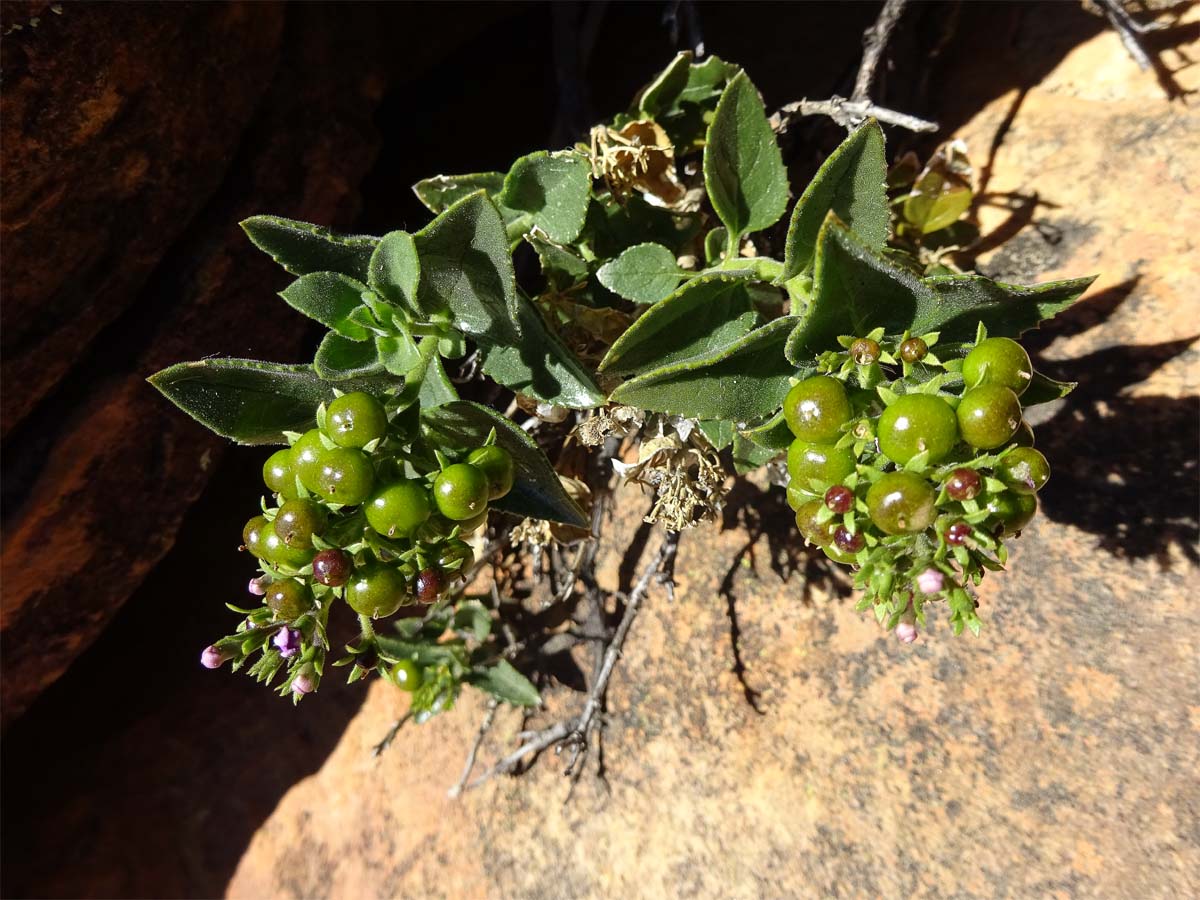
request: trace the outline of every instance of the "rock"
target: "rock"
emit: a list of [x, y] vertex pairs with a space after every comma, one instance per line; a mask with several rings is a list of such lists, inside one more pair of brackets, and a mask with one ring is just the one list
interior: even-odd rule
[[[194, 193], [191, 181], [171, 182], [168, 167], [139, 187], [142, 212], [127, 210], [110, 222], [83, 202], [65, 204], [61, 213], [101, 242], [124, 243], [121, 229], [136, 228], [136, 265], [98, 264], [121, 299], [109, 301], [101, 292], [84, 311], [88, 332], [64, 332], [38, 344], [38, 355], [51, 354], [58, 372], [70, 364], [70, 377], [5, 445], [6, 469], [20, 473], [15, 498], [6, 497], [0, 642], [5, 660], [3, 720], [6, 725], [92, 641], [169, 547], [183, 515], [205, 484], [225, 444], [182, 415], [145, 383], [146, 376], [176, 361], [216, 354], [297, 359], [306, 324], [299, 316], [280, 316], [263, 295], [286, 285], [289, 278], [248, 242], [235, 223], [263, 210], [324, 223], [345, 222], [355, 205], [354, 186], [373, 162], [377, 139], [369, 119], [381, 96], [382, 80], [360, 65], [348, 69], [340, 61], [357, 50], [328, 40], [320, 17], [301, 11], [278, 68], [272, 75], [237, 62], [245, 38], [266, 15], [268, 36], [279, 39], [275, 8], [235, 5], [188, 28], [193, 7], [179, 17], [182, 44], [171, 45], [176, 12], [142, 16], [120, 13], [96, 32], [70, 32], [70, 40], [105, 40], [118, 61], [148, 22], [165, 31], [152, 41], [174, 60], [153, 59], [165, 72], [158, 80], [139, 74], [151, 96], [129, 106], [134, 119], [114, 118], [99, 156], [121, 144], [160, 141], [158, 155], [169, 161], [196, 128], [197, 153], [208, 146], [207, 121], [187, 106], [204, 101], [221, 118], [226, 95], [255, 96], [259, 79], [269, 86], [253, 128], [230, 135], [224, 146], [206, 151], [220, 163], [208, 177], [221, 179], [234, 139], [242, 140], [232, 174], [166, 256], [162, 253], [188, 219], [173, 193]], [[224, 81], [195, 71], [194, 31], [219, 44], [227, 30], [233, 55]], [[71, 247], [73, 232], [66, 231], [60, 246], [38, 231], [55, 218], [45, 209], [28, 225], [30, 246]], [[81, 147], [78, 170], [67, 167], [61, 181], [47, 180], [49, 194], [69, 196], [74, 178], [86, 180], [91, 170]], [[207, 85], [214, 97], [161, 97], [155, 92], [174, 81]], [[134, 288], [157, 259], [158, 265], [144, 292], [130, 305]], [[53, 99], [65, 109], [86, 103], [90, 80], [82, 97]], [[96, 211], [105, 205], [109, 187], [94, 186]], [[6, 90], [6, 103], [23, 96], [20, 83]], [[181, 104], [178, 130], [172, 123], [170, 102]], [[105, 322], [111, 322], [88, 351], [86, 343]], [[151, 126], [164, 117], [162, 136]], [[81, 55], [70, 43], [63, 56]], [[6, 385], [22, 378], [5, 372]], [[53, 344], [67, 340], [73, 352]], [[169, 109], [152, 108], [155, 97]]]
[[[980, 595], [986, 628], [981, 637], [953, 639], [942, 622], [932, 622], [915, 645], [901, 646], [822, 585], [782, 579], [786, 512], [779, 498], [740, 486], [724, 531], [702, 528], [685, 536], [678, 560], [679, 591], [674, 606], [657, 590], [636, 623], [610, 694], [602, 781], [591, 763], [569, 803], [562, 759], [546, 753], [522, 778], [498, 778], [457, 802], [447, 798], [482, 711], [476, 699], [420, 728], [409, 728], [378, 763], [367, 752], [405, 705], [397, 691], [378, 683], [321, 771], [295, 785], [254, 837], [229, 886], [230, 897], [408, 896], [500, 897], [715, 896], [1184, 896], [1196, 893], [1200, 755], [1200, 641], [1193, 620], [1197, 525], [1195, 358], [1195, 195], [1185, 186], [1200, 162], [1195, 108], [1165, 102], [1152, 74], [1138, 72], [1113, 33], [1102, 32], [1073, 49], [1019, 94], [993, 98], [978, 84], [1000, 68], [1017, 79], [1041, 62], [1038, 41], [1060, 42], [1061, 33], [1030, 28], [1019, 42], [995, 48], [995, 34], [965, 35], [959, 56], [992, 54], [978, 75], [948, 80], [964, 108], [981, 96], [988, 100], [960, 128], [979, 164], [1000, 130], [987, 191], [1050, 201], [980, 262], [983, 269], [1030, 281], [1101, 271], [1090, 298], [1040, 337], [1048, 367], [1085, 385], [1049, 414], [1037, 437], [1055, 467], [1040, 516], [1016, 544], [1010, 571], [988, 579]], [[522, 718], [506, 710], [482, 748], [481, 767], [513, 747]], [[580, 697], [560, 687], [527, 728], [579, 709]], [[611, 546], [622, 546], [638, 525], [637, 498], [626, 494]], [[609, 555], [600, 575], [614, 589], [632, 565]], [[1153, 477], [1169, 482], [1143, 506], [1134, 497]], [[1008, 213], [984, 207], [985, 234], [1002, 224]]]

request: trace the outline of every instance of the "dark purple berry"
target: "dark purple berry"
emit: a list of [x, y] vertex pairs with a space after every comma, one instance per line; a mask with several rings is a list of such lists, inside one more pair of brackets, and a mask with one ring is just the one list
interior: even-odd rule
[[430, 568], [421, 571], [417, 576], [414, 587], [414, 592], [419, 602], [426, 604], [431, 604], [437, 601], [442, 591], [444, 582], [441, 574], [438, 570]]
[[979, 495], [982, 485], [982, 481], [978, 473], [972, 469], [958, 468], [953, 471], [945, 483], [946, 491], [950, 498], [956, 501], [963, 501], [972, 499]]
[[838, 549], [846, 553], [856, 553], [865, 547], [865, 540], [860, 532], [851, 533], [848, 529], [843, 526], [839, 526], [834, 533], [834, 543]]
[[316, 554], [312, 562], [314, 579], [324, 585], [331, 587], [340, 587], [348, 581], [352, 573], [353, 567], [353, 561], [351, 555], [342, 550], [336, 549], [326, 549]]
[[824, 497], [825, 505], [832, 511], [839, 514], [844, 514], [853, 508], [855, 495], [848, 487], [836, 485], [827, 490]]
[[951, 524], [945, 533], [945, 539], [947, 543], [955, 546], [964, 544], [967, 538], [972, 532], [972, 528], [968, 523], [959, 521]]

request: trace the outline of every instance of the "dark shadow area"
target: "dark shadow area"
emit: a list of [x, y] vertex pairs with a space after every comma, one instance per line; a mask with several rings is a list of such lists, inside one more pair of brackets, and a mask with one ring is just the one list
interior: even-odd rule
[[123, 608], [99, 640], [6, 732], [2, 762], [4, 855], [3, 894], [8, 897], [219, 897], [254, 831], [293, 783], [319, 769], [363, 699], [364, 691], [333, 676], [300, 709], [238, 672], [203, 670], [197, 662], [205, 641], [232, 631], [238, 620], [222, 603], [247, 604], [246, 583], [255, 570], [247, 556], [237, 553], [237, 521], [259, 488], [262, 452], [231, 453], [187, 518], [174, 548]]

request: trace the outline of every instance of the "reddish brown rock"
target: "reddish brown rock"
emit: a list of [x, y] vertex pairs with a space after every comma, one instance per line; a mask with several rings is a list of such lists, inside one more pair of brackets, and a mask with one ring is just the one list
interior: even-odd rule
[[[410, 728], [378, 763], [368, 751], [405, 704], [398, 692], [380, 683], [320, 772], [296, 785], [257, 834], [228, 889], [231, 896], [607, 897], [611, 896], [1162, 897], [1195, 895], [1200, 854], [1195, 812], [1200, 806], [1200, 639], [1194, 623], [1196, 516], [1195, 328], [1195, 193], [1183, 189], [1200, 162], [1195, 108], [1165, 103], [1153, 75], [1138, 72], [1113, 34], [1104, 33], [1073, 50], [1025, 93], [995, 156], [989, 188], [1053, 201], [980, 266], [1025, 280], [1101, 271], [1097, 291], [1040, 339], [1055, 373], [1084, 381], [1080, 393], [1052, 410], [1039, 438], [1055, 466], [1041, 516], [1017, 543], [1010, 571], [989, 579], [980, 595], [987, 627], [980, 638], [953, 639], [939, 621], [914, 646], [902, 646], [845, 603], [777, 575], [781, 502], [738, 489], [750, 522], [765, 517], [768, 534], [698, 529], [680, 547], [676, 604], [655, 593], [637, 622], [612, 687], [603, 783], [590, 768], [569, 804], [562, 760], [547, 754], [521, 779], [500, 779], [456, 802], [446, 797], [482, 710], [475, 700], [421, 728]], [[961, 129], [979, 162], [1014, 104], [1011, 96], [985, 104]], [[506, 711], [483, 749], [481, 766], [514, 747], [520, 716]], [[1036, 36], [996, 51], [991, 34], [985, 42], [999, 65], [1020, 73]], [[578, 708], [580, 698], [560, 688], [531, 727]], [[1126, 505], [1151, 476], [1169, 482], [1148, 506]], [[637, 526], [637, 500], [627, 496], [614, 547]], [[615, 588], [620, 560], [609, 556], [601, 580]], [[1004, 214], [985, 210], [985, 233]], [[746, 682], [736, 677], [735, 635]]]
[[[216, 354], [295, 359], [305, 327], [301, 317], [278, 315], [269, 290], [286, 285], [287, 276], [250, 245], [235, 223], [262, 209], [322, 223], [344, 221], [355, 205], [354, 187], [373, 161], [377, 138], [369, 122], [383, 84], [369, 67], [346, 68], [340, 61], [357, 49], [329, 40], [326, 21], [298, 10], [293, 35], [277, 72], [266, 77], [255, 67], [243, 67], [213, 89], [223, 95], [243, 93], [242, 80], [264, 78], [269, 88], [254, 126], [242, 136], [234, 173], [159, 265], [145, 292], [136, 298], [94, 295], [92, 329], [112, 319], [90, 355], [80, 345], [51, 354], [72, 367], [69, 379], [5, 448], [6, 465], [21, 466], [31, 482], [15, 510], [7, 508], [2, 560], [5, 586], [0, 613], [0, 641], [5, 661], [3, 720], [8, 724], [94, 638], [172, 542], [181, 517], [203, 486], [225, 444], [177, 412], [143, 381], [148, 374], [180, 360]], [[162, 198], [174, 182], [149, 180], [144, 200], [156, 213], [127, 211], [95, 239], [121, 243], [120, 228], [134, 228], [145, 243], [146, 268], [178, 232], [155, 221], [178, 201]], [[234, 6], [201, 13], [185, 8], [179, 28], [198, 15], [195, 32], [251, 30], [257, 18], [278, 13]], [[149, 20], [168, 30], [155, 38], [176, 62], [155, 61], [164, 71], [153, 90], [175, 78], [207, 84], [207, 75], [194, 79], [195, 59], [168, 40], [173, 30], [150, 13]], [[136, 116], [129, 136], [118, 118], [111, 143], [151, 139]], [[142, 276], [108, 261], [103, 271], [127, 290]], [[161, 151], [165, 173], [177, 151], [168, 125]], [[148, 27], [126, 11], [104, 27]], [[219, 117], [223, 102], [186, 95], [171, 102], [208, 102]], [[52, 213], [43, 210], [28, 226], [41, 229]], [[205, 118], [180, 118], [203, 132]], [[76, 216], [87, 203], [65, 206]], [[87, 336], [60, 337], [77, 345]], [[61, 250], [43, 234], [37, 240]], [[6, 268], [5, 283], [17, 277]]]

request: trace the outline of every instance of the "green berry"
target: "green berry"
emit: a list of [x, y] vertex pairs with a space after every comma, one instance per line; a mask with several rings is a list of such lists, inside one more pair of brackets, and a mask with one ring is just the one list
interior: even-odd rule
[[319, 536], [328, 524], [328, 519], [325, 511], [316, 501], [305, 499], [288, 500], [279, 510], [273, 524], [275, 532], [290, 549], [307, 549], [313, 546], [312, 539], [314, 535]]
[[263, 559], [272, 565], [285, 567], [295, 570], [299, 570], [310, 563], [314, 555], [313, 548], [289, 547], [273, 528], [264, 529], [261, 540], [261, 546], [263, 550]]
[[472, 518], [452, 523], [458, 526], [460, 535], [469, 535], [476, 532], [485, 525], [488, 519], [489, 509], [485, 509]]
[[290, 578], [274, 582], [268, 587], [264, 599], [265, 604], [274, 611], [279, 619], [294, 620], [310, 610], [313, 604], [313, 596], [308, 586]]
[[383, 437], [387, 431], [388, 420], [383, 405], [373, 396], [364, 392], [353, 392], [334, 399], [329, 404], [326, 411], [326, 427], [329, 437], [340, 447], [361, 448], [372, 441]]
[[470, 545], [463, 541], [455, 539], [447, 542], [440, 550], [437, 560], [437, 564], [440, 569], [460, 575], [464, 574], [474, 564], [475, 558], [474, 553]]
[[856, 553], [844, 551], [835, 544], [831, 543], [821, 548], [828, 558], [841, 564], [852, 565], [857, 563]]
[[837, 379], [823, 375], [808, 378], [791, 387], [784, 401], [783, 409], [786, 422], [795, 437], [814, 443], [834, 443], [840, 437], [842, 426], [851, 419], [851, 407], [844, 385]]
[[1019, 400], [1014, 392], [1007, 387], [998, 385], [984, 385], [966, 391], [957, 409], [959, 430], [964, 440], [973, 447], [980, 449], [993, 449], [1007, 444], [1018, 431], [1022, 420], [1022, 412]]
[[405, 579], [397, 569], [381, 563], [372, 563], [357, 570], [346, 587], [346, 602], [357, 613], [375, 618], [392, 615], [404, 602], [407, 596]]
[[504, 448], [494, 445], [476, 448], [467, 457], [466, 462], [482, 470], [487, 477], [489, 486], [489, 500], [501, 499], [511, 491], [514, 480], [514, 465], [512, 455]]
[[888, 535], [922, 532], [933, 522], [935, 514], [935, 492], [928, 482], [914, 474], [906, 472], [892, 472], [884, 475], [872, 485], [867, 494], [868, 512], [873, 523]]
[[292, 464], [294, 472], [308, 491], [316, 493], [318, 481], [321, 470], [321, 462], [324, 456], [328, 452], [319, 430], [313, 428], [301, 436], [292, 447]]
[[422, 686], [424, 682], [423, 671], [414, 660], [405, 659], [395, 663], [391, 670], [391, 676], [393, 681], [400, 689], [410, 693], [414, 692]]
[[315, 480], [315, 491], [328, 502], [346, 505], [356, 505], [364, 502], [370, 495], [374, 480], [374, 471], [369, 458], [360, 450], [340, 447], [327, 451], [320, 459], [320, 471]]
[[262, 514], [249, 520], [243, 528], [242, 541], [244, 548], [257, 558], [264, 559], [266, 555], [266, 548], [263, 540], [266, 534], [272, 531], [270, 522]]
[[958, 441], [958, 427], [954, 411], [943, 398], [926, 394], [907, 394], [899, 397], [885, 409], [880, 417], [877, 432], [880, 450], [891, 460], [902, 465], [920, 452], [929, 451], [929, 463], [935, 464], [946, 457]]
[[801, 489], [811, 493], [816, 490], [810, 486], [810, 480], [816, 480], [821, 483], [823, 489], [832, 484], [838, 484], [856, 470], [856, 460], [850, 449], [836, 447], [830, 444], [814, 444], [798, 439], [790, 445], [787, 456], [787, 466], [791, 481]]
[[1027, 421], [1023, 420], [1012, 440], [1018, 447], [1035, 447], [1035, 439], [1033, 430]]
[[263, 477], [265, 485], [273, 492], [282, 495], [285, 500], [295, 499], [298, 495], [296, 484], [296, 475], [293, 464], [293, 450], [289, 447], [277, 451], [268, 458], [263, 467]]
[[962, 372], [965, 383], [969, 389], [985, 384], [1006, 387], [1019, 396], [1029, 387], [1034, 371], [1028, 354], [1018, 342], [1006, 337], [986, 338], [969, 352], [964, 360]]
[[481, 469], [469, 464], [459, 463], [448, 467], [438, 474], [433, 486], [435, 503], [443, 516], [454, 521], [461, 521], [473, 519], [486, 510], [489, 496], [489, 487], [488, 478]]
[[1022, 494], [1006, 492], [994, 496], [987, 502], [987, 508], [998, 524], [993, 533], [998, 535], [1013, 534], [1021, 531], [1033, 518], [1037, 510], [1037, 500], [1033, 494]]
[[1045, 456], [1035, 449], [1026, 447], [1017, 447], [1006, 454], [997, 464], [994, 471], [997, 477], [1016, 493], [1035, 493], [1043, 487], [1050, 477], [1050, 468]]
[[432, 506], [427, 486], [421, 481], [409, 479], [390, 484], [377, 491], [364, 506], [367, 522], [376, 532], [389, 537], [409, 538], [432, 514]]
[[789, 481], [786, 490], [786, 497], [788, 505], [793, 511], [797, 511], [800, 506], [812, 500], [811, 492], [805, 491], [794, 481]]
[[841, 522], [837, 517], [822, 523], [817, 521], [817, 516], [823, 505], [822, 500], [811, 500], [800, 505], [796, 511], [795, 521], [798, 529], [806, 541], [821, 547], [828, 547], [832, 545], [835, 531]]

